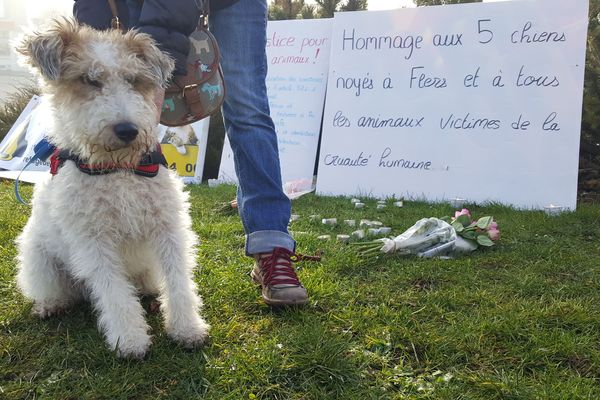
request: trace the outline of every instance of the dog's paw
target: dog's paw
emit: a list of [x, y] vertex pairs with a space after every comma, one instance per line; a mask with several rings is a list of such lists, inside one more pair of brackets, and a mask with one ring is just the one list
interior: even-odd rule
[[185, 324], [181, 324], [181, 326], [167, 328], [168, 336], [187, 349], [193, 349], [202, 346], [207, 340], [210, 327], [200, 316], [196, 320], [191, 323]]
[[118, 357], [123, 358], [140, 360], [144, 358], [150, 347], [151, 343], [151, 336], [147, 335], [141, 336], [136, 337], [130, 336], [119, 337], [116, 344], [109, 344], [115, 351]]
[[54, 316], [60, 316], [65, 314], [72, 305], [72, 303], [68, 302], [47, 302], [45, 301], [39, 302], [35, 301], [32, 310], [32, 315], [44, 319]]

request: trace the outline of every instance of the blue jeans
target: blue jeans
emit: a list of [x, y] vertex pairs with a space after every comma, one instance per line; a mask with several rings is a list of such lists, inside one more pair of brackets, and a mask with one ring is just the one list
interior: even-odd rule
[[291, 202], [283, 192], [276, 132], [270, 114], [265, 80], [267, 71], [266, 42], [267, 4], [266, 0], [240, 0], [231, 6], [213, 13], [209, 21], [211, 31], [217, 39], [222, 54], [221, 65], [223, 70], [226, 88], [226, 96], [222, 110], [227, 134], [232, 148], [238, 183], [237, 197], [239, 213], [246, 233], [246, 254], [250, 255], [271, 251], [276, 247], [282, 247], [294, 252], [296, 243], [289, 234], [287, 228], [291, 211]]

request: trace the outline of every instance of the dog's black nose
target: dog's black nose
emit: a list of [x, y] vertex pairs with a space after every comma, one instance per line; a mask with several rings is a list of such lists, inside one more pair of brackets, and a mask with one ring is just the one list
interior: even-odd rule
[[134, 140], [138, 134], [138, 129], [136, 125], [128, 122], [120, 123], [114, 125], [113, 130], [116, 136], [124, 142], [128, 143]]

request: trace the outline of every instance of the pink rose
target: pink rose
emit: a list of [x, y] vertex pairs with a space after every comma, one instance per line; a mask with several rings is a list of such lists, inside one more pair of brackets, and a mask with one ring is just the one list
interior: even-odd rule
[[[487, 232], [489, 237], [492, 241], [497, 241], [500, 237], [500, 231], [497, 229], [491, 229], [491, 225]], [[496, 226], [497, 228], [497, 224], [495, 222], [492, 224], [496, 224]]]
[[498, 225], [496, 221], [491, 221], [493, 222], [489, 225], [488, 230], [498, 230]]
[[456, 219], [460, 216], [463, 215], [467, 215], [471, 221], [471, 215], [468, 209], [464, 208], [460, 211], [456, 211], [455, 214], [454, 219]]

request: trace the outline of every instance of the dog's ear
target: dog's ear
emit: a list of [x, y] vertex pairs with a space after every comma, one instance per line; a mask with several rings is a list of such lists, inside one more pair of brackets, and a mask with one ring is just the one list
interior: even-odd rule
[[61, 59], [65, 49], [74, 38], [79, 27], [77, 23], [71, 20], [65, 18], [60, 20], [54, 20], [52, 26], [44, 32], [35, 32], [30, 34], [26, 34], [22, 39], [16, 50], [21, 54], [24, 61], [38, 71], [44, 77], [49, 80], [57, 80], [60, 76], [60, 69]]
[[159, 83], [160, 87], [166, 87], [169, 80], [175, 67], [173, 59], [158, 48], [154, 41], [149, 35], [132, 30], [126, 34], [129, 40], [128, 44], [132, 52], [142, 59], [144, 63], [149, 69], [154, 81]]

